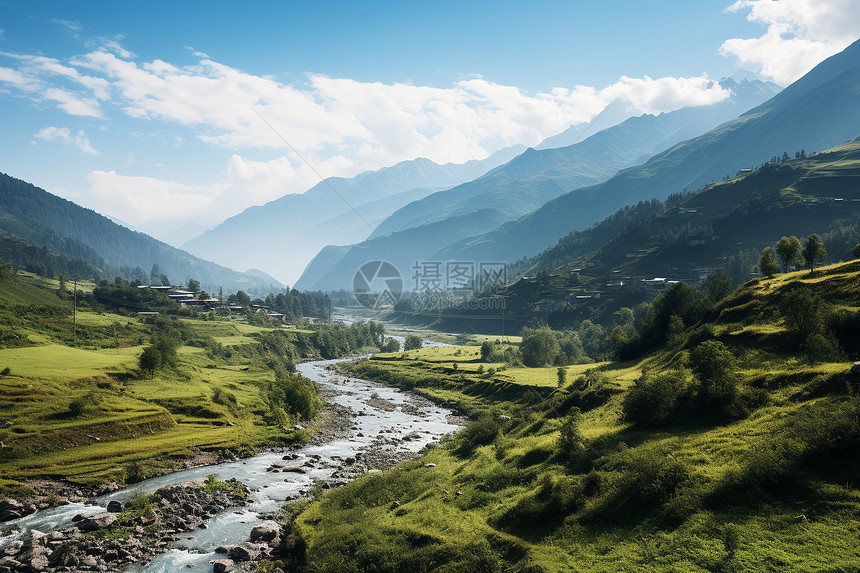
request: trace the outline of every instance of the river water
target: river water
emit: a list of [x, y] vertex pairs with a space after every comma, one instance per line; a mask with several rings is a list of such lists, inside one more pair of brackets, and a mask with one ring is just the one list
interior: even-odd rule
[[[356, 415], [348, 436], [322, 445], [304, 447], [290, 452], [297, 458], [283, 462], [284, 452], [265, 452], [251, 458], [181, 471], [151, 479], [96, 499], [96, 505], [76, 503], [40, 511], [4, 525], [4, 529], [14, 525], [18, 529], [0, 538], [0, 549], [34, 529], [44, 532], [68, 526], [76, 514], [92, 514], [102, 512], [110, 500], [126, 501], [136, 492], [152, 492], [160, 488], [217, 473], [220, 479], [236, 478], [251, 489], [248, 506], [224, 512], [206, 521], [207, 527], [186, 534], [167, 552], [156, 557], [148, 564], [131, 568], [130, 572], [165, 573], [194, 568], [204, 571], [209, 570], [209, 562], [218, 556], [213, 551], [220, 545], [238, 544], [248, 539], [251, 530], [260, 520], [259, 514], [278, 510], [287, 499], [303, 494], [318, 480], [331, 480], [345, 459], [379, 453], [381, 447], [390, 455], [417, 454], [423, 447], [461, 428], [446, 421], [452, 411], [421, 401], [416, 402], [412, 394], [370, 382], [337, 374], [326, 368], [339, 360], [306, 362], [296, 367], [301, 373], [335, 394], [331, 400], [353, 411]], [[266, 471], [274, 465], [299, 466], [309, 462], [313, 465], [303, 474]], [[367, 401], [384, 407], [373, 407]]]

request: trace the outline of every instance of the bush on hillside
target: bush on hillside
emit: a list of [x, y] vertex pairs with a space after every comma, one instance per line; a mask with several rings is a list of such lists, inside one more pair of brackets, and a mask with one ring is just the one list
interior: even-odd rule
[[579, 408], [573, 407], [568, 413], [561, 425], [558, 446], [559, 452], [562, 457], [569, 459], [574, 459], [586, 450], [586, 441], [581, 432], [580, 427], [582, 416]]
[[702, 343], [690, 353], [690, 366], [699, 381], [699, 395], [706, 404], [717, 407], [726, 407], [733, 403], [737, 395], [737, 362], [734, 356], [723, 343], [715, 340], [711, 340]]
[[476, 421], [472, 423], [458, 433], [457, 438], [460, 444], [456, 451], [458, 455], [465, 456], [470, 455], [477, 447], [490, 444], [495, 440], [501, 430], [502, 425], [497, 415], [490, 414], [485, 414]]
[[646, 374], [639, 378], [625, 396], [622, 405], [623, 416], [626, 420], [640, 426], [647, 427], [659, 426], [667, 422], [669, 417], [675, 408], [679, 399], [686, 389], [686, 380], [687, 376], [684, 372], [675, 370], [656, 374]]

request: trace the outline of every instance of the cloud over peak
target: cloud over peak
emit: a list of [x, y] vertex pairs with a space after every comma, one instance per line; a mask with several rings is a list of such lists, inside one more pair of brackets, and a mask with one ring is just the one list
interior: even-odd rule
[[746, 39], [734, 38], [726, 40], [719, 49], [723, 55], [735, 55], [742, 64], [755, 66], [761, 74], [783, 85], [787, 85], [803, 75], [824, 59], [842, 50], [860, 37], [860, 3], [855, 0], [738, 0], [727, 8], [730, 13], [749, 9], [747, 20], [759, 23], [767, 27], [765, 33], [759, 37]]

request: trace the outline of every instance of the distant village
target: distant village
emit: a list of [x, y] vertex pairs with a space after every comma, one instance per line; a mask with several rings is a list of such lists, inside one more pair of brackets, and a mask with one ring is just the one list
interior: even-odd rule
[[[272, 311], [267, 305], [257, 304], [252, 304], [248, 307], [236, 304], [227, 304], [216, 298], [199, 298], [197, 294], [187, 289], [185, 285], [164, 286], [160, 285], [139, 285], [138, 289], [148, 289], [165, 293], [167, 297], [175, 301], [184, 307], [196, 312], [219, 312], [229, 314], [232, 318], [237, 319], [244, 317], [249, 308], [252, 312], [264, 315], [269, 321], [284, 328], [295, 328], [295, 324], [288, 322], [285, 314]], [[304, 317], [309, 324], [318, 324], [323, 320], [317, 317]], [[139, 315], [157, 315], [159, 312], [149, 311], [138, 312]]]

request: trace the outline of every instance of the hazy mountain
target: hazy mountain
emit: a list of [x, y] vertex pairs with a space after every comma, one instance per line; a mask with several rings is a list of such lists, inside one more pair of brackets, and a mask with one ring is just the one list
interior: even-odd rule
[[607, 216], [622, 206], [653, 198], [664, 199], [670, 194], [700, 188], [708, 183], [769, 160], [774, 155], [824, 149], [852, 139], [860, 132], [860, 42], [855, 42], [844, 51], [824, 61], [803, 77], [766, 102], [702, 135], [670, 147], [641, 165], [624, 170], [604, 183], [572, 191], [549, 202], [533, 213], [490, 232], [454, 243], [433, 255], [444, 259], [485, 260], [515, 260], [542, 251], [572, 230], [583, 229]]
[[[659, 150], [697, 134], [727, 118], [737, 116], [736, 104], [729, 100], [712, 106], [681, 109], [668, 113], [630, 118], [620, 124], [601, 131], [569, 147], [540, 150], [529, 149], [509, 162], [474, 180], [410, 203], [397, 211], [377, 226], [370, 240], [356, 246], [356, 257], [342, 257], [331, 271], [315, 267], [332, 263], [331, 256], [315, 260], [296, 284], [298, 288], [328, 289], [349, 288], [359, 258], [412, 261], [431, 255], [450, 244], [467, 237], [470, 229], [492, 230], [502, 222], [523, 216], [550, 200], [571, 190], [607, 179], [620, 169], [640, 162]], [[725, 86], [734, 92], [733, 100], [760, 102], [779, 90], [773, 83], [724, 81]], [[453, 217], [459, 224], [434, 225]], [[410, 263], [400, 269], [404, 276], [409, 272]], [[444, 233], [431, 234], [430, 229], [445, 229]], [[393, 239], [386, 241], [375, 240], [391, 234]], [[407, 245], [416, 245], [416, 252], [407, 251]], [[307, 276], [327, 278], [311, 282]]]
[[51, 252], [80, 259], [105, 272], [121, 272], [129, 278], [139, 276], [148, 280], [153, 264], [159, 264], [160, 272], [176, 283], [186, 283], [189, 278], [197, 278], [203, 288], [212, 292], [221, 287], [228, 291], [243, 290], [256, 293], [263, 293], [284, 286], [264, 273], [244, 274], [191, 255], [139, 232], [133, 231], [93, 211], [51, 194], [30, 184], [0, 173], [0, 230]]
[[[404, 280], [404, 288], [411, 288], [412, 268], [416, 260], [431, 260], [431, 255], [438, 249], [439, 237], [471, 236], [478, 229], [497, 226], [506, 220], [504, 213], [488, 208], [460, 217], [449, 217], [442, 220], [381, 237], [374, 238], [352, 246], [337, 259], [338, 250], [345, 247], [327, 247], [314, 260], [296, 284], [296, 288], [303, 290], [324, 290], [351, 289], [356, 270], [364, 263], [375, 260], [384, 260], [394, 265], [400, 272]], [[385, 259], [378, 258], [378, 253], [385, 253]], [[310, 281], [315, 275], [319, 277], [314, 282]], [[328, 266], [334, 259], [336, 264]]]
[[[590, 136], [581, 142], [567, 147], [540, 150], [530, 149], [504, 165], [475, 180], [411, 203], [394, 213], [378, 226], [371, 237], [381, 236], [443, 219], [449, 216], [462, 216], [469, 212], [489, 206], [513, 218], [523, 215], [564, 192], [608, 178], [620, 169], [640, 162], [668, 146], [703, 132], [765, 100], [778, 91], [777, 85], [760, 82], [737, 82], [723, 79], [724, 86], [736, 93], [733, 97], [712, 106], [684, 108], [668, 113], [635, 117]], [[740, 108], [734, 101], [755, 103]]]
[[607, 105], [601, 112], [590, 121], [572, 125], [559, 134], [547, 138], [533, 148], [539, 150], [566, 147], [574, 144], [598, 132], [616, 125], [636, 115], [625, 101], [616, 100]]
[[175, 219], [154, 220], [129, 228], [143, 232], [174, 246], [180, 246], [216, 226], [217, 222], [214, 222], [202, 219], [189, 219], [173, 218]]
[[440, 165], [424, 158], [401, 162], [388, 168], [363, 173], [351, 178], [330, 177], [301, 194], [290, 194], [260, 206], [251, 207], [183, 245], [190, 252], [222, 263], [245, 268], [251, 266], [265, 269], [283, 281], [292, 282], [315, 254], [328, 243], [354, 243], [367, 237], [379, 222], [399, 207], [428, 194], [478, 177], [490, 169], [509, 160], [522, 151], [522, 147], [511, 147], [499, 151], [483, 160], [474, 160], [461, 164]]

